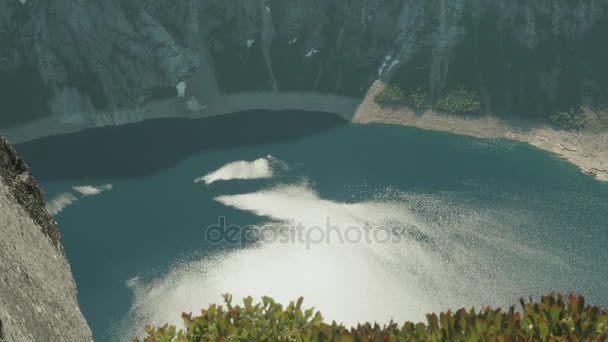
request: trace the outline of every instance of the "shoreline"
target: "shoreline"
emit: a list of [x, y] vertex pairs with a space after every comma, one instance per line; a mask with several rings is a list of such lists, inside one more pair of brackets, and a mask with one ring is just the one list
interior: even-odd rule
[[351, 120], [361, 100], [337, 95], [331, 95], [309, 92], [285, 92], [281, 93], [267, 92], [246, 92], [223, 95], [219, 96], [209, 103], [199, 104], [200, 108], [193, 110], [189, 109], [188, 98], [174, 98], [154, 101], [143, 108], [130, 110], [122, 109], [113, 112], [101, 113], [89, 113], [74, 115], [66, 115], [62, 119], [50, 116], [12, 126], [0, 127], [0, 135], [4, 136], [11, 144], [19, 144], [50, 136], [73, 133], [92, 128], [121, 125], [141, 122], [147, 120], [165, 118], [178, 118], [201, 119], [232, 113], [254, 110], [298, 110], [312, 112], [326, 112], [338, 115], [347, 121]]
[[70, 123], [61, 121], [54, 117], [48, 117], [18, 125], [0, 128], [0, 134], [13, 144], [23, 143], [49, 136], [73, 133], [90, 128], [128, 124], [151, 119], [166, 118], [183, 118], [198, 119], [251, 110], [296, 110], [334, 113], [355, 124], [379, 123], [401, 125], [427, 130], [437, 131], [486, 139], [505, 139], [524, 143], [554, 155], [578, 167], [583, 174], [594, 177], [597, 181], [608, 182], [608, 132], [596, 133], [558, 130], [548, 125], [540, 125], [521, 120], [507, 120], [491, 117], [470, 118], [438, 114], [429, 110], [421, 115], [406, 108], [384, 108], [375, 103], [374, 97], [383, 87], [382, 81], [376, 81], [371, 87], [363, 100], [340, 96], [315, 93], [289, 93], [255, 92], [221, 95], [198, 111], [188, 110], [186, 98], [176, 98], [157, 101], [143, 109], [135, 111], [121, 110], [111, 113], [97, 113], [80, 117], [85, 119], [85, 123]]
[[360, 124], [379, 123], [402, 125], [421, 129], [437, 131], [486, 139], [505, 139], [525, 143], [556, 156], [578, 167], [583, 174], [590, 176], [601, 182], [608, 182], [608, 132], [597, 133], [593, 132], [582, 132], [558, 130], [548, 125], [541, 125], [519, 120], [506, 120], [493, 117], [466, 118], [450, 115], [443, 115], [428, 111], [420, 115], [406, 108], [384, 108], [375, 103], [374, 98], [383, 88], [383, 82], [376, 81], [372, 86], [354, 115], [352, 122]]

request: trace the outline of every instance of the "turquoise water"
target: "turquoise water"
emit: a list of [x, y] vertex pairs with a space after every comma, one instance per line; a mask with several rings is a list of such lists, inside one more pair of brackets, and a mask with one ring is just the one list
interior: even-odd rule
[[[330, 114], [251, 112], [204, 120], [156, 120], [128, 126], [97, 129], [70, 135], [54, 137], [16, 146], [44, 186], [48, 202], [68, 192], [75, 200], [56, 215], [79, 291], [79, 302], [97, 340], [116, 340], [118, 335], [134, 337], [145, 323], [178, 322], [181, 311], [195, 311], [211, 302], [221, 302], [221, 293], [230, 292], [237, 296], [270, 294], [284, 301], [304, 295], [305, 302], [322, 310], [327, 318], [352, 324], [362, 320], [422, 320], [426, 312], [451, 308], [515, 303], [520, 296], [537, 296], [552, 290], [583, 292], [592, 303], [607, 305], [608, 229], [608, 187], [580, 174], [576, 168], [550, 155], [523, 145], [504, 141], [495, 142], [395, 126], [349, 124]], [[369, 222], [402, 227], [399, 242], [265, 243], [250, 237], [238, 244], [214, 243], [205, 238], [205, 228], [216, 223], [221, 215], [232, 225], [257, 225], [264, 231], [276, 231], [292, 220], [311, 227], [330, 220], [340, 231]], [[197, 178], [211, 174], [221, 178], [233, 178], [239, 174], [266, 178], [194, 183]], [[73, 186], [94, 185], [101, 193], [83, 196]], [[242, 164], [211, 173], [232, 162], [258, 160], [257, 164]]]

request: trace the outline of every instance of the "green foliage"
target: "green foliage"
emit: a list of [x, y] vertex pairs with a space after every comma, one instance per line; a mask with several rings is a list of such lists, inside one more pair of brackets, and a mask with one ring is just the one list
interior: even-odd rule
[[597, 119], [600, 126], [605, 128], [608, 127], [608, 104], [604, 104], [604, 105], [599, 106], [596, 112]]
[[387, 105], [408, 106], [416, 110], [423, 110], [430, 107], [430, 99], [428, 94], [420, 87], [415, 90], [411, 94], [407, 94], [403, 89], [396, 85], [388, 84], [381, 92], [376, 95], [375, 102], [381, 105]]
[[569, 111], [559, 112], [551, 116], [550, 117], [551, 122], [557, 126], [564, 129], [573, 130], [577, 130], [585, 128], [589, 125], [589, 118], [584, 111], [580, 108], [571, 108]]
[[399, 87], [395, 85], [391, 84], [387, 84], [380, 93], [376, 94], [375, 98], [375, 102], [381, 105], [406, 105], [406, 96], [403, 90]]
[[340, 342], [371, 341], [602, 341], [608, 340], [608, 312], [599, 308], [586, 305], [583, 296], [552, 294], [541, 298], [540, 302], [521, 300], [522, 310], [518, 313], [513, 306], [506, 311], [487, 308], [480, 311], [461, 309], [455, 312], [450, 311], [438, 314], [428, 314], [426, 323], [415, 323], [407, 322], [401, 326], [393, 322], [383, 326], [367, 323], [349, 329], [335, 323], [329, 324], [325, 323], [321, 314], [312, 309], [304, 310], [301, 307], [303, 299], [291, 303], [285, 308], [268, 297], [262, 298], [262, 303], [253, 304], [252, 297], [244, 298], [244, 306], [232, 306], [232, 296], [224, 295], [226, 307], [213, 305], [202, 311], [201, 316], [194, 317], [190, 314], [183, 314], [185, 328], [177, 332], [175, 327], [166, 325], [159, 328], [146, 327], [147, 335], [144, 342], [253, 341], [334, 341]]
[[[419, 87], [411, 93], [408, 93], [398, 86], [393, 84], [388, 84], [381, 92], [376, 95], [375, 102], [381, 105], [404, 106], [408, 106], [415, 110], [423, 110], [431, 107], [432, 104], [429, 95], [423, 88]], [[479, 96], [476, 92], [468, 90], [464, 87], [458, 87], [440, 98], [435, 104], [436, 108], [441, 111], [451, 114], [456, 114], [473, 115], [481, 113], [481, 102]]]
[[436, 108], [440, 111], [451, 114], [468, 115], [476, 115], [481, 113], [481, 103], [479, 95], [475, 92], [467, 89], [461, 86], [449, 92], [439, 99], [436, 104]]
[[422, 110], [430, 108], [430, 98], [428, 94], [421, 88], [417, 88], [413, 93], [408, 96], [407, 100], [407, 104], [412, 108], [416, 110]]

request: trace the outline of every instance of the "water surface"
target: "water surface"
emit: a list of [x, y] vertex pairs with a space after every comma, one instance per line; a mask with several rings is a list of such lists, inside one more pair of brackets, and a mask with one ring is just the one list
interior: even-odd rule
[[[119, 333], [131, 338], [144, 323], [178, 322], [181, 311], [197, 311], [211, 302], [221, 302], [221, 293], [232, 292], [235, 297], [271, 295], [284, 302], [303, 295], [307, 304], [322, 310], [326, 317], [352, 325], [358, 321], [421, 320], [428, 311], [515, 303], [520, 296], [537, 296], [552, 290], [583, 292], [592, 303], [608, 305], [607, 248], [608, 187], [580, 174], [576, 168], [552, 156], [524, 145], [505, 141], [490, 141], [387, 125], [352, 125], [329, 114], [317, 113], [257, 111], [204, 120], [155, 120], [133, 125], [95, 129], [69, 135], [52, 137], [16, 146], [43, 184], [48, 200], [61, 199], [57, 218], [79, 290], [79, 302], [97, 340], [112, 340]], [[246, 240], [241, 244], [214, 243], [205, 238], [205, 228], [218, 222], [220, 216], [233, 225], [255, 225], [267, 232], [276, 232], [296, 221], [307, 227], [324, 226], [328, 218], [343, 234], [350, 226], [363, 227], [367, 223], [402, 228], [399, 242], [333, 241], [314, 243]]]

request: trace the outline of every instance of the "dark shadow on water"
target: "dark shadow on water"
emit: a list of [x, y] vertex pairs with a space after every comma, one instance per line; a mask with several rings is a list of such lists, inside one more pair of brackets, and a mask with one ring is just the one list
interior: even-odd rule
[[16, 149], [28, 164], [37, 178], [41, 180], [67, 179], [80, 177], [93, 178], [124, 178], [145, 175], [170, 166], [191, 155], [202, 151], [266, 143], [274, 143], [294, 140], [313, 135], [348, 122], [336, 114], [313, 112], [291, 111], [270, 111], [254, 110], [209, 118], [192, 120], [183, 118], [149, 120], [135, 124], [89, 129], [76, 133], [49, 137], [17, 145]]

